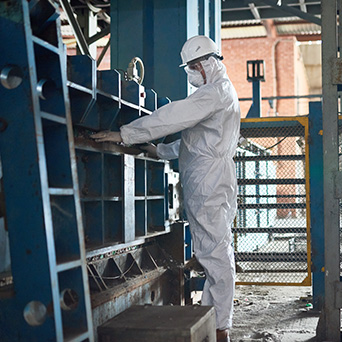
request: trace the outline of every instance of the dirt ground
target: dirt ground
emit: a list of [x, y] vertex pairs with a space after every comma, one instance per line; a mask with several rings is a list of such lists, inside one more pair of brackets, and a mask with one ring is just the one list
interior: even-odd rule
[[247, 286], [236, 286], [233, 326], [230, 332], [231, 342], [292, 342], [315, 341], [316, 329], [319, 317], [319, 312], [313, 310], [312, 305], [312, 288], [310, 287]]

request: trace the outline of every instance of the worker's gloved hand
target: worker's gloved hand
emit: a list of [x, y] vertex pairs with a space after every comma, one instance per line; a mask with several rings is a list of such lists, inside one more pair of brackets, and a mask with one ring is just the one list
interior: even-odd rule
[[147, 152], [150, 157], [158, 158], [157, 157], [157, 146], [151, 143], [149, 144], [144, 144], [139, 146], [140, 149]]
[[103, 131], [91, 135], [90, 138], [94, 139], [97, 142], [113, 142], [118, 143], [122, 142], [122, 138], [121, 137], [120, 132]]

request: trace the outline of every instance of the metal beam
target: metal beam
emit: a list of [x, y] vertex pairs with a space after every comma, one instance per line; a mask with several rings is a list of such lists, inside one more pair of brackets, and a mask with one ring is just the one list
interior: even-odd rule
[[90, 45], [100, 39], [109, 34], [111, 29], [110, 26], [111, 25], [108, 25], [98, 33], [90, 37], [89, 38], [87, 41], [88, 44]]
[[106, 45], [103, 49], [100, 55], [97, 60], [97, 66], [98, 68], [101, 63], [110, 45], [110, 43], [111, 39], [109, 39]]
[[[311, 98], [321, 98], [322, 96], [322, 94], [313, 94], [309, 95], [298, 95], [280, 96], [262, 97], [262, 100], [275, 100], [288, 99], [292, 99]], [[252, 98], [239, 98], [239, 101], [251, 101], [254, 99]]]
[[322, 131], [322, 106], [321, 102], [309, 102], [309, 127], [310, 141], [309, 158], [310, 180], [310, 205], [311, 239], [312, 261], [313, 283], [313, 305], [315, 310], [321, 310], [323, 305], [324, 297], [324, 284], [325, 280], [324, 271], [324, 250], [322, 247], [324, 244], [324, 199], [322, 195], [323, 191], [323, 154]]
[[63, 9], [67, 16], [69, 22], [73, 31], [77, 43], [82, 55], [86, 55], [90, 56], [90, 53], [88, 45], [84, 36], [82, 32], [79, 24], [77, 20], [70, 4], [68, 0], [61, 0], [60, 2]]
[[299, 0], [300, 6], [301, 11], [306, 13], [307, 12], [306, 3], [305, 5], [305, 0]]
[[308, 13], [306, 13], [293, 7], [280, 3], [280, 5], [277, 5], [277, 1], [273, 0], [254, 0], [254, 3], [261, 4], [261, 3], [266, 4], [274, 8], [284, 12], [293, 15], [297, 16], [303, 19], [321, 26], [321, 19], [315, 16]]
[[338, 47], [337, 44], [337, 0], [322, 0], [322, 86], [323, 100], [322, 104], [323, 118], [323, 166], [324, 208], [325, 262], [325, 289], [323, 327], [323, 340], [332, 341], [340, 341], [340, 309], [336, 307], [336, 285], [340, 280], [340, 240], [339, 223], [340, 217], [339, 199], [335, 198], [335, 176], [339, 169], [339, 158], [338, 153], [339, 148], [338, 125], [338, 93], [337, 86], [332, 83], [333, 67], [333, 62], [337, 56]]
[[238, 1], [234, 0], [230, 1], [224, 0], [226, 1], [221, 1], [222, 11], [241, 10], [248, 10], [248, 5], [247, 7], [246, 1]]
[[260, 19], [260, 14], [257, 8], [254, 3], [250, 3], [248, 4], [251, 11], [255, 19]]

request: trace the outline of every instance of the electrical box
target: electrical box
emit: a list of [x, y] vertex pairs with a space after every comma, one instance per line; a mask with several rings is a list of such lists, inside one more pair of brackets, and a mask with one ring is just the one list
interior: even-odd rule
[[214, 308], [210, 306], [156, 306], [146, 305], [144, 306], [133, 306], [107, 322], [98, 328], [99, 342], [112, 342], [116, 341], [125, 342], [216, 342], [216, 325]]

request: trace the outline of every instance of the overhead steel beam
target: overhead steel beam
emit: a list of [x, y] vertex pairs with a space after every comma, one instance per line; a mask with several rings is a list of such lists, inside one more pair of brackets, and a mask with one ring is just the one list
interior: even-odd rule
[[70, 4], [68, 0], [61, 0], [60, 2], [63, 9], [67, 16], [69, 22], [73, 31], [75, 38], [82, 55], [86, 55], [90, 56], [89, 46], [88, 45], [77, 20]]
[[238, 1], [232, 0], [234, 1], [221, 1], [222, 11], [228, 10], [226, 11], [235, 10], [248, 10], [248, 6], [246, 3], [246, 1]]
[[305, 0], [299, 0], [301, 11], [306, 13], [307, 12], [307, 8], [305, 2]]
[[318, 25], [321, 25], [321, 19], [315, 16], [297, 9], [293, 7], [280, 3], [277, 5], [278, 2], [275, 0], [254, 0], [253, 2], [256, 4], [266, 4], [280, 11], [294, 15], [299, 17], [310, 22], [314, 23]]
[[250, 3], [248, 4], [251, 11], [255, 19], [260, 19], [260, 14], [254, 3]]

